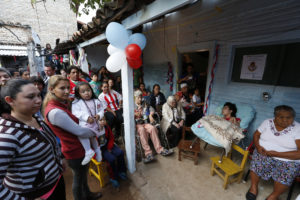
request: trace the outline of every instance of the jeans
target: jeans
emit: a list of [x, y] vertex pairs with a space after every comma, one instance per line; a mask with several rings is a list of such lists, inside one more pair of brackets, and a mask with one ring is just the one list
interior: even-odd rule
[[110, 153], [107, 149], [106, 146], [102, 148], [101, 148], [104, 160], [105, 160], [109, 163], [111, 167], [113, 172], [113, 176], [112, 179], [116, 179], [117, 178], [119, 173], [124, 172], [125, 174], [126, 170], [126, 167], [124, 157], [124, 153], [120, 148], [115, 145], [114, 145]]
[[69, 166], [72, 170], [73, 174], [73, 180], [72, 189], [74, 200], [86, 200], [90, 196], [91, 192], [89, 189], [87, 180], [87, 176], [89, 165], [81, 165], [82, 159], [84, 158], [79, 158], [81, 159], [77, 159], [67, 160]]

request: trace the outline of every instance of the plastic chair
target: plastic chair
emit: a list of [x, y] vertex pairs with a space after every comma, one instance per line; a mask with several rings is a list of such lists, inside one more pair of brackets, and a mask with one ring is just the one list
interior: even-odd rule
[[[212, 177], [215, 173], [219, 175], [224, 181], [223, 188], [226, 189], [228, 184], [234, 182], [238, 182], [239, 184], [242, 178], [246, 162], [248, 157], [249, 151], [247, 150], [242, 149], [242, 148], [235, 144], [233, 144], [231, 148], [235, 150], [238, 152], [243, 155], [243, 157], [240, 165], [239, 165], [231, 160], [231, 151], [227, 156], [223, 156], [222, 162], [218, 162], [220, 161], [220, 157], [219, 156], [210, 158], [212, 162], [211, 171], [211, 172]], [[234, 178], [229, 179], [231, 178], [229, 177], [236, 175], [238, 176]], [[223, 171], [224, 175], [220, 172]]]
[[182, 129], [182, 138], [179, 143], [178, 146], [179, 152], [178, 156], [178, 160], [181, 161], [181, 157], [188, 157], [193, 159], [194, 160], [194, 164], [196, 165], [198, 164], [198, 160], [200, 153], [200, 140], [201, 139], [197, 138], [193, 140], [185, 140], [185, 136], [186, 132], [187, 131], [191, 132], [191, 128], [189, 127], [184, 126]]
[[[90, 163], [89, 170], [89, 174], [95, 176], [98, 181], [99, 181], [101, 189], [102, 188], [109, 182], [109, 176], [107, 172], [107, 170], [106, 163], [104, 161], [98, 162], [96, 159], [92, 158]], [[96, 171], [95, 169], [96, 167]]]

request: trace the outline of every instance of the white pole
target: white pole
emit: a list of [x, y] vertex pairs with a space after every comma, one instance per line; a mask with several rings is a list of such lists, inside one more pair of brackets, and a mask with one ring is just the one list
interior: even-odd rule
[[37, 74], [38, 70], [37, 69], [37, 65], [35, 61], [35, 55], [34, 44], [33, 42], [29, 42], [28, 41], [27, 46], [28, 61], [30, 72], [30, 76], [35, 76], [39, 75]]
[[128, 66], [128, 63], [127, 66], [123, 66], [121, 70], [122, 81], [122, 85], [123, 107], [124, 128], [125, 136], [125, 146], [127, 159], [128, 169], [130, 173], [134, 173], [136, 169], [135, 164], [135, 132], [134, 111], [134, 107], [133, 86], [133, 72], [132, 68]]

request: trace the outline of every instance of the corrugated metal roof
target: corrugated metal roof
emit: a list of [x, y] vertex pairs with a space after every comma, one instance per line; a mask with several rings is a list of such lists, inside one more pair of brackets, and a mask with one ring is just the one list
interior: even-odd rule
[[27, 56], [27, 48], [26, 46], [10, 45], [0, 45], [0, 56]]

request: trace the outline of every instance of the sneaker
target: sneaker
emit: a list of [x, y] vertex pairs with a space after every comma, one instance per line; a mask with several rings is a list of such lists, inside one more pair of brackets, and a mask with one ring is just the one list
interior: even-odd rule
[[91, 150], [90, 150], [86, 152], [85, 155], [85, 156], [81, 164], [84, 165], [88, 164], [95, 154], [95, 152]]
[[163, 156], [168, 156], [174, 153], [174, 151], [172, 149], [168, 150], [169, 149], [164, 149], [160, 154]]
[[119, 182], [117, 180], [111, 179], [110, 180], [110, 181], [112, 184], [114, 188], [119, 188], [120, 186]]
[[144, 160], [144, 163], [149, 163], [154, 160], [154, 158], [152, 154], [149, 154], [149, 156], [148, 154]]
[[117, 175], [123, 180], [127, 180], [127, 176], [125, 172], [122, 172]]

